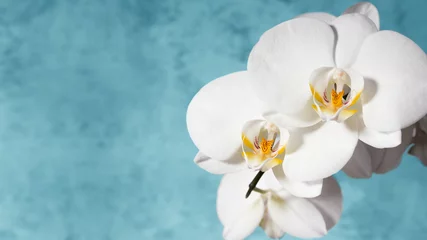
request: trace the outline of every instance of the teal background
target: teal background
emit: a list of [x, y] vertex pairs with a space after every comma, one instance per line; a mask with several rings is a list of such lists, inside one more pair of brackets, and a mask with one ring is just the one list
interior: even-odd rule
[[[357, 1], [275, 0], [252, 1], [244, 0], [162, 0], [86, 0], [0, 0], [0, 240], [176, 240], [221, 240], [222, 227], [216, 216], [215, 206], [216, 190], [220, 177], [208, 174], [197, 167], [192, 160], [197, 151], [187, 133], [185, 120], [186, 108], [193, 95], [205, 84], [217, 77], [243, 69], [250, 49], [265, 30], [298, 14], [309, 11], [328, 11], [337, 15]], [[341, 222], [324, 239], [333, 240], [347, 240], [370, 239], [374, 240], [427, 239], [427, 170], [413, 157], [405, 156], [400, 168], [385, 176], [376, 176], [369, 180], [350, 180], [342, 174], [337, 175], [344, 193], [344, 211]], [[427, 49], [426, 1], [383, 1], [374, 1], [380, 11], [382, 28], [397, 30], [413, 39], [425, 50]], [[258, 229], [249, 239], [265, 239], [264, 233]]]

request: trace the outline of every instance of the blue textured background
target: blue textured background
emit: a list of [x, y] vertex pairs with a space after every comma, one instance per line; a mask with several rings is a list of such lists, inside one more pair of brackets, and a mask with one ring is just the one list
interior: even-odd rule
[[[262, 32], [281, 22], [306, 11], [329, 11], [338, 14], [357, 1], [273, 0], [256, 1], [202, 0], [163, 1], [125, 0], [64, 1], [44, 0], [0, 0], [0, 240], [132, 240], [195, 239], [214, 240], [221, 239], [222, 227], [216, 216], [215, 207], [216, 190], [220, 177], [211, 175], [198, 168], [192, 161], [196, 150], [187, 134], [185, 120], [186, 106], [198, 89], [212, 79], [228, 73], [244, 69], [248, 53]], [[385, 176], [377, 176], [369, 180], [351, 180], [339, 174], [344, 194], [345, 210], [341, 221], [325, 239], [334, 240], [372, 239], [376, 240], [427, 239], [427, 169], [412, 157], [405, 157], [404, 162], [399, 169]], [[427, 42], [426, 13], [427, 1], [394, 1], [384, 0], [375, 2], [380, 11], [382, 28], [397, 30], [410, 37], [426, 50]], [[264, 233], [258, 229], [250, 239], [264, 239]]]

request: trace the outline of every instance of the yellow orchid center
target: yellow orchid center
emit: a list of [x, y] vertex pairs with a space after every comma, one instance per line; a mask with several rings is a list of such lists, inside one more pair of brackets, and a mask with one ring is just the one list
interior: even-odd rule
[[354, 115], [357, 111], [355, 105], [359, 99], [363, 89], [363, 83], [361, 88], [357, 89], [352, 89], [352, 80], [347, 72], [341, 69], [333, 69], [332, 71], [326, 72], [322, 72], [316, 76], [312, 76], [313, 79], [310, 84], [310, 89], [313, 96], [313, 108], [324, 121], [334, 120], [339, 121], [343, 121]]
[[268, 122], [261, 120], [255, 120], [249, 122], [246, 124], [242, 133], [242, 154], [249, 168], [256, 170], [265, 171], [277, 165], [282, 163], [285, 153], [285, 146], [286, 142], [281, 141], [282, 134], [277, 126]]
[[331, 94], [332, 102], [332, 106], [334, 109], [338, 109], [343, 106], [343, 99], [344, 91], [337, 93], [336, 90], [332, 89]]
[[275, 140], [271, 140], [269, 141], [264, 138], [262, 138], [261, 145], [261, 149], [264, 154], [266, 154], [270, 152], [272, 147]]

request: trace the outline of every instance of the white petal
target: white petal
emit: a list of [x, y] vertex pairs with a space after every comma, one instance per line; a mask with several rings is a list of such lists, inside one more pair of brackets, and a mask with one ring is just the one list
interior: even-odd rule
[[345, 14], [358, 13], [364, 15], [372, 20], [372, 22], [376, 25], [377, 29], [380, 29], [380, 22], [379, 13], [376, 7], [372, 4], [368, 2], [360, 2], [356, 4], [347, 9], [344, 13]]
[[290, 114], [283, 114], [278, 112], [272, 111], [268, 111], [263, 114], [263, 117], [269, 121], [274, 123], [279, 126], [291, 130], [297, 128], [301, 128], [313, 126], [321, 121], [319, 115], [315, 112], [311, 106], [310, 100], [305, 107], [299, 112]]
[[290, 197], [286, 199], [282, 199], [275, 195], [272, 195], [267, 203], [268, 214], [271, 218], [283, 231], [293, 236], [301, 238], [312, 238], [324, 236], [327, 232], [326, 224], [320, 211], [310, 202], [307, 199], [303, 198]]
[[423, 165], [427, 166], [427, 117], [423, 117], [416, 125], [415, 135], [412, 140], [414, 145], [409, 149], [408, 153], [416, 157], [420, 160]]
[[[317, 125], [309, 129], [305, 129], [300, 138], [295, 134], [291, 134], [287, 155], [283, 164], [286, 175], [293, 180], [298, 181], [313, 181], [331, 176], [341, 170], [350, 159], [356, 146], [358, 140], [356, 126], [356, 118], [352, 117], [343, 123], [339, 123], [332, 121]], [[298, 144], [292, 143], [292, 141], [300, 143]]]
[[338, 38], [335, 53], [335, 60], [337, 67], [342, 68], [347, 68], [352, 65], [356, 58], [358, 54], [360, 47], [367, 36], [378, 31], [374, 23], [368, 18], [362, 15], [358, 14], [346, 14], [342, 15], [333, 21], [332, 24], [335, 28], [337, 32]]
[[248, 170], [237, 173], [225, 175], [222, 179], [218, 190], [217, 201], [217, 210], [218, 216], [224, 227], [223, 237], [226, 239], [235, 240], [243, 239], [250, 235], [256, 228], [259, 225], [264, 214], [264, 203], [260, 194], [254, 192], [245, 200], [245, 195], [249, 183], [256, 174]]
[[427, 59], [426, 55], [420, 47], [416, 45], [413, 41], [398, 33], [390, 31], [381, 31], [368, 36], [365, 40], [361, 48], [357, 59], [352, 68], [356, 70], [364, 76], [365, 80], [363, 115], [365, 125], [374, 130], [385, 132], [393, 132], [409, 126], [416, 122], [427, 113], [427, 101], [424, 100], [427, 95]]
[[227, 161], [221, 161], [213, 159], [210, 157], [199, 151], [194, 159], [194, 162], [201, 168], [212, 174], [223, 174], [237, 172], [242, 170], [247, 169], [246, 163], [244, 162], [242, 158], [239, 157], [230, 159]]
[[371, 157], [371, 167], [373, 172], [376, 172], [376, 170], [382, 163], [384, 159], [385, 154], [387, 149], [378, 149], [373, 147], [366, 144], [364, 144], [365, 147], [369, 153]]
[[352, 94], [354, 94], [356, 95], [364, 90], [364, 79], [362, 75], [353, 69], [349, 68], [347, 69], [343, 69], [349, 76], [351, 80], [351, 84]]
[[347, 73], [351, 80], [351, 95], [349, 100], [350, 102], [348, 107], [340, 113], [338, 120], [340, 122], [344, 121], [350, 117], [354, 115], [359, 116], [362, 114], [362, 103], [360, 99], [363, 93], [364, 87], [365, 89], [364, 83], [364, 79], [362, 75], [361, 75], [356, 71], [352, 69], [345, 69], [343, 70]]
[[360, 120], [359, 125], [359, 139], [365, 143], [373, 147], [378, 148], [389, 148], [398, 146], [401, 142], [401, 132], [400, 130], [393, 132], [381, 132], [374, 130], [368, 128], [364, 125], [363, 120]]
[[266, 235], [270, 238], [275, 239], [279, 239], [283, 237], [285, 233], [270, 217], [267, 213], [266, 215], [262, 220], [260, 224], [260, 225], [263, 229]]
[[372, 161], [371, 156], [367, 148], [367, 145], [361, 141], [358, 141], [356, 148], [351, 158], [347, 164], [346, 164], [342, 170], [349, 176], [353, 178], [370, 178], [372, 175]]
[[270, 105], [274, 109], [283, 113], [293, 113], [301, 111], [310, 99], [311, 94], [308, 83], [311, 72], [319, 67], [328, 66], [334, 66], [333, 56], [335, 36], [331, 27], [326, 23], [322, 21], [308, 18], [297, 18], [280, 24], [265, 32], [255, 46], [250, 54], [248, 62], [248, 71], [254, 74], [253, 80], [255, 88], [260, 98]]
[[189, 105], [187, 112], [187, 125], [190, 136], [198, 149], [207, 155], [215, 159], [221, 160], [225, 160], [233, 156], [241, 147], [241, 133], [243, 125], [248, 121], [254, 119], [261, 118], [260, 107], [259, 100], [254, 96], [248, 80], [249, 76], [248, 72], [238, 72], [224, 76], [213, 81], [204, 86], [194, 97]]
[[288, 192], [297, 197], [307, 198], [311, 198], [319, 196], [321, 194], [323, 182], [323, 179], [310, 182], [306, 182], [292, 181], [291, 179], [287, 178], [283, 170], [283, 165], [278, 165], [280, 166], [277, 166], [272, 169], [274, 174], [277, 179]]
[[240, 212], [238, 216], [234, 220], [234, 222], [230, 225], [225, 225], [223, 232], [223, 236], [225, 240], [235, 240], [244, 239], [250, 235], [259, 225], [261, 220], [264, 213], [264, 201], [260, 198], [254, 203], [250, 206], [245, 206], [245, 209]]
[[[257, 185], [258, 188], [263, 189], [269, 189], [275, 191], [283, 191], [284, 189], [282, 185], [280, 184], [278, 180], [273, 173], [273, 171], [267, 171], [262, 177], [258, 184]], [[278, 165], [276, 168], [279, 167]], [[288, 193], [287, 193], [288, 195], [290, 194]]]
[[351, 160], [349, 162], [343, 169], [344, 172], [351, 177], [356, 178], [368, 178], [372, 176], [372, 172], [379, 173], [385, 173], [390, 171], [396, 168], [400, 163], [403, 155], [406, 149], [411, 142], [412, 138], [413, 126], [407, 128], [400, 131], [403, 134], [399, 134], [399, 141], [401, 144], [395, 147], [379, 149], [371, 146], [363, 142], [359, 141]]
[[[373, 161], [376, 166], [377, 167], [373, 168], [376, 173], [385, 173], [390, 171], [398, 167], [407, 148], [411, 143], [412, 139], [413, 126], [411, 126], [407, 128], [402, 130], [401, 143], [399, 146], [392, 148], [383, 149], [383, 153], [382, 160], [381, 159], [373, 158]], [[376, 149], [373, 151], [381, 151], [380, 149]], [[380, 163], [375, 163], [375, 161], [380, 161]]]
[[427, 116], [424, 116], [424, 117], [420, 119], [417, 123], [418, 128], [425, 133], [427, 133]]
[[340, 218], [342, 213], [343, 204], [342, 203], [342, 193], [339, 185], [337, 181], [332, 177], [330, 177], [325, 179], [324, 178], [322, 192], [320, 196], [315, 198], [307, 199], [310, 202], [320, 211], [325, 221], [327, 229], [329, 230], [336, 225]]
[[312, 12], [308, 13], [302, 14], [296, 17], [297, 18], [311, 18], [323, 21], [329, 24], [335, 20], [336, 18], [335, 16], [328, 13], [322, 12]]
[[322, 93], [327, 87], [330, 81], [331, 75], [335, 70], [335, 68], [333, 67], [320, 67], [322, 68], [315, 69], [310, 76], [309, 81], [310, 86], [314, 88], [317, 92]]

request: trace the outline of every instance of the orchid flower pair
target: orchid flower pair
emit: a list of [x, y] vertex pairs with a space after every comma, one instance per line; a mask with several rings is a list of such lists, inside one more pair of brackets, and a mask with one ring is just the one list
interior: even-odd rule
[[427, 113], [427, 105], [423, 98], [427, 93], [427, 59], [425, 53], [412, 41], [399, 33], [391, 31], [379, 31], [379, 16], [376, 7], [364, 2], [351, 7], [338, 17], [325, 13], [307, 13], [277, 25], [263, 34], [250, 53], [246, 70], [223, 76], [205, 85], [194, 97], [188, 107], [187, 116], [187, 126], [190, 135], [199, 152], [194, 160], [200, 167], [213, 174], [225, 174], [218, 189], [217, 211], [224, 228], [223, 235], [225, 239], [237, 240], [246, 238], [257, 226], [261, 226], [270, 238], [280, 238], [284, 233], [303, 238], [321, 237], [336, 224], [341, 214], [342, 197], [338, 184], [331, 176], [343, 169], [349, 176], [368, 177], [374, 172], [386, 172], [399, 162], [385, 163], [383, 157], [375, 156], [367, 150], [371, 148], [376, 150], [393, 149], [401, 155], [412, 139], [413, 125]]

